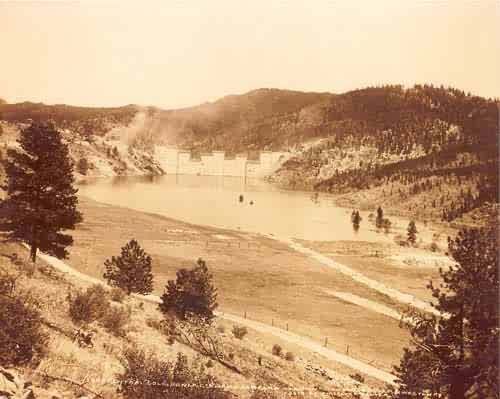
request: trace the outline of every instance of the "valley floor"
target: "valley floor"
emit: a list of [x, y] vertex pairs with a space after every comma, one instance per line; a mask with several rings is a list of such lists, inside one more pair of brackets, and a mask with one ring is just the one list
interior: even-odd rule
[[[395, 318], [360, 305], [332, 293], [344, 293], [369, 300], [397, 311], [405, 310], [406, 305], [385, 294], [355, 280], [350, 276], [330, 268], [307, 254], [293, 249], [285, 242], [258, 235], [193, 225], [160, 216], [102, 204], [83, 198], [80, 203], [85, 220], [74, 233], [75, 244], [70, 253], [69, 263], [78, 270], [91, 276], [101, 278], [104, 268], [104, 260], [118, 254], [122, 246], [134, 237], [153, 258], [156, 294], [161, 294], [167, 281], [175, 278], [175, 272], [182, 267], [191, 267], [199, 256], [206, 260], [218, 290], [219, 310], [284, 329], [322, 344], [327, 343], [328, 347], [387, 371], [398, 362], [402, 349], [408, 342], [408, 335]], [[426, 251], [403, 249], [395, 244], [339, 242], [335, 243], [308, 242], [301, 244], [385, 284], [425, 300], [430, 299], [425, 287], [429, 279], [437, 278], [443, 256], [431, 255]], [[429, 264], [409, 262], [415, 251], [424, 259], [434, 256], [440, 261]], [[325, 367], [339, 369], [339, 364], [322, 359]]]

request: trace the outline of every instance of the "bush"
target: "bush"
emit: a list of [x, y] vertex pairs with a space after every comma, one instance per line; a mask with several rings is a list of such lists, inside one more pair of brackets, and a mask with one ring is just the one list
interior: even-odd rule
[[89, 323], [102, 317], [108, 309], [110, 305], [106, 290], [103, 286], [97, 284], [90, 287], [85, 291], [79, 291], [73, 297], [70, 293], [68, 296], [69, 306], [69, 313], [72, 320], [76, 323]]
[[233, 335], [238, 339], [243, 339], [243, 338], [248, 332], [246, 328], [247, 327], [239, 326], [238, 326], [234, 325], [232, 331]]
[[439, 250], [439, 249], [438, 245], [434, 242], [433, 241], [430, 245], [429, 249], [433, 252], [438, 252]]
[[42, 332], [42, 318], [37, 308], [37, 304], [31, 298], [15, 296], [0, 295], [0, 365], [7, 367], [25, 365], [38, 359], [43, 355], [48, 337]]
[[113, 288], [112, 288], [109, 295], [111, 300], [117, 302], [122, 303], [125, 299], [127, 295], [126, 294], [121, 288], [115, 287]]
[[162, 361], [158, 359], [153, 355], [137, 349], [127, 349], [124, 354], [122, 362], [124, 369], [123, 374], [118, 375], [119, 392], [126, 398], [132, 399], [147, 398], [169, 399], [180, 398], [205, 399], [227, 399], [232, 396], [220, 387], [220, 382], [214, 377], [206, 373], [204, 365], [189, 364], [186, 356], [179, 352], [175, 363]]
[[120, 337], [125, 336], [125, 328], [126, 324], [130, 321], [130, 312], [123, 308], [118, 306], [110, 306], [108, 310], [100, 319], [100, 321], [104, 328], [114, 335]]
[[90, 167], [90, 166], [86, 158], [80, 158], [77, 164], [77, 169], [80, 174], [85, 175], [86, 175]]
[[366, 382], [365, 381], [365, 378], [360, 374], [358, 373], [354, 373], [356, 374], [351, 374], [350, 377], [356, 381], [362, 383]]
[[291, 352], [287, 352], [285, 355], [285, 359], [288, 361], [294, 361], [295, 359], [295, 357], [293, 353]]
[[282, 347], [280, 345], [276, 344], [274, 346], [273, 344], [272, 353], [273, 355], [281, 357], [282, 355]]
[[15, 288], [16, 282], [16, 277], [10, 273], [1, 269], [0, 270], [0, 295], [9, 296], [13, 294]]

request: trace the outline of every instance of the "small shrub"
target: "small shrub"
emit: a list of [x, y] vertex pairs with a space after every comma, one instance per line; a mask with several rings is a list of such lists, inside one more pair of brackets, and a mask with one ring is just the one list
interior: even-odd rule
[[124, 301], [127, 295], [126, 294], [122, 289], [118, 287], [115, 287], [111, 289], [110, 294], [110, 299], [113, 301], [121, 303]]
[[295, 359], [295, 357], [293, 353], [292, 352], [288, 352], [285, 354], [285, 358], [288, 362], [289, 361], [293, 362]]
[[90, 287], [85, 291], [79, 291], [74, 296], [70, 294], [68, 295], [69, 309], [69, 313], [72, 320], [76, 323], [89, 323], [102, 317], [109, 307], [109, 302], [106, 290], [100, 285], [97, 284]]
[[433, 252], [438, 252], [439, 250], [439, 249], [438, 245], [434, 242], [433, 241], [430, 245], [429, 249]]
[[10, 296], [0, 295], [0, 307], [1, 311], [0, 322], [0, 365], [5, 367], [25, 365], [42, 356], [45, 350], [47, 339], [46, 335], [42, 332], [42, 317], [37, 308], [37, 304], [29, 298], [17, 296]]
[[237, 325], [233, 326], [232, 332], [233, 334], [236, 338], [241, 340], [248, 332], [245, 326], [235, 326]]
[[361, 383], [363, 383], [365, 382], [365, 378], [360, 374], [358, 373], [354, 373], [356, 374], [351, 374], [350, 377], [355, 380]]
[[189, 363], [187, 358], [183, 353], [178, 353], [176, 361], [172, 363], [157, 359], [154, 355], [135, 349], [127, 349], [124, 354], [122, 362], [124, 369], [123, 374], [118, 375], [119, 390], [125, 398], [155, 398], [164, 399], [183, 398], [202, 399], [206, 398], [215, 399], [227, 399], [231, 397], [229, 393], [220, 387], [220, 382], [213, 376], [205, 372], [204, 365]]
[[274, 344], [272, 348], [272, 353], [273, 355], [281, 357], [282, 355], [282, 347], [280, 345], [276, 344]]
[[0, 295], [11, 296], [13, 293], [15, 288], [16, 282], [16, 277], [10, 273], [2, 269], [0, 269]]
[[228, 353], [228, 357], [230, 361], [233, 361], [235, 356], [233, 352], [229, 352], [231, 353]]
[[86, 158], [80, 158], [77, 164], [77, 169], [80, 174], [85, 175], [86, 175], [90, 167], [90, 166]]
[[214, 367], [214, 362], [210, 359], [209, 358], [205, 365], [207, 368], [211, 368]]
[[107, 331], [116, 336], [121, 337], [125, 335], [125, 326], [129, 323], [130, 319], [130, 312], [123, 308], [119, 306], [110, 306], [107, 312], [100, 318], [100, 322]]

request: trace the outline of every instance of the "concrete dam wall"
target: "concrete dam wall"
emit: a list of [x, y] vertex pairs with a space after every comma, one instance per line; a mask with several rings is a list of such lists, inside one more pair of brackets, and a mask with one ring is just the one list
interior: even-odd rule
[[287, 158], [288, 153], [284, 152], [261, 151], [259, 155], [259, 160], [248, 160], [246, 156], [239, 155], [233, 158], [227, 158], [224, 151], [216, 151], [201, 154], [200, 159], [193, 159], [192, 154], [188, 151], [162, 146], [155, 146], [155, 157], [167, 174], [211, 175], [216, 176], [255, 177], [261, 177], [269, 174], [276, 170]]

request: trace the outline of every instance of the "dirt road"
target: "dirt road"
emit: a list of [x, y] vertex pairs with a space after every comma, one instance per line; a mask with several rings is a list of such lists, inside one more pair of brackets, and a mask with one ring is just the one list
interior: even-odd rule
[[298, 252], [309, 256], [324, 265], [352, 278], [352, 279], [393, 299], [421, 310], [437, 315], [441, 315], [431, 304], [421, 300], [412, 295], [401, 292], [393, 288], [389, 287], [378, 281], [372, 279], [364, 275], [349, 267], [339, 263], [328, 257], [318, 252], [304, 246], [291, 239], [285, 238], [279, 238], [271, 235], [270, 237], [285, 243], [291, 248]]
[[[217, 316], [222, 318], [245, 326], [261, 333], [272, 335], [278, 338], [319, 354], [330, 360], [340, 363], [355, 370], [389, 384], [395, 385], [395, 376], [351, 357], [325, 347], [314, 341], [290, 332], [265, 324], [223, 312], [216, 312]], [[107, 284], [103, 281], [84, 274], [74, 269], [64, 262], [56, 258], [39, 252], [39, 257], [52, 266], [60, 271], [92, 284], [106, 285]], [[155, 295], [149, 295], [145, 296], [139, 295], [134, 295], [138, 298], [155, 303], [160, 303], [160, 298]]]

